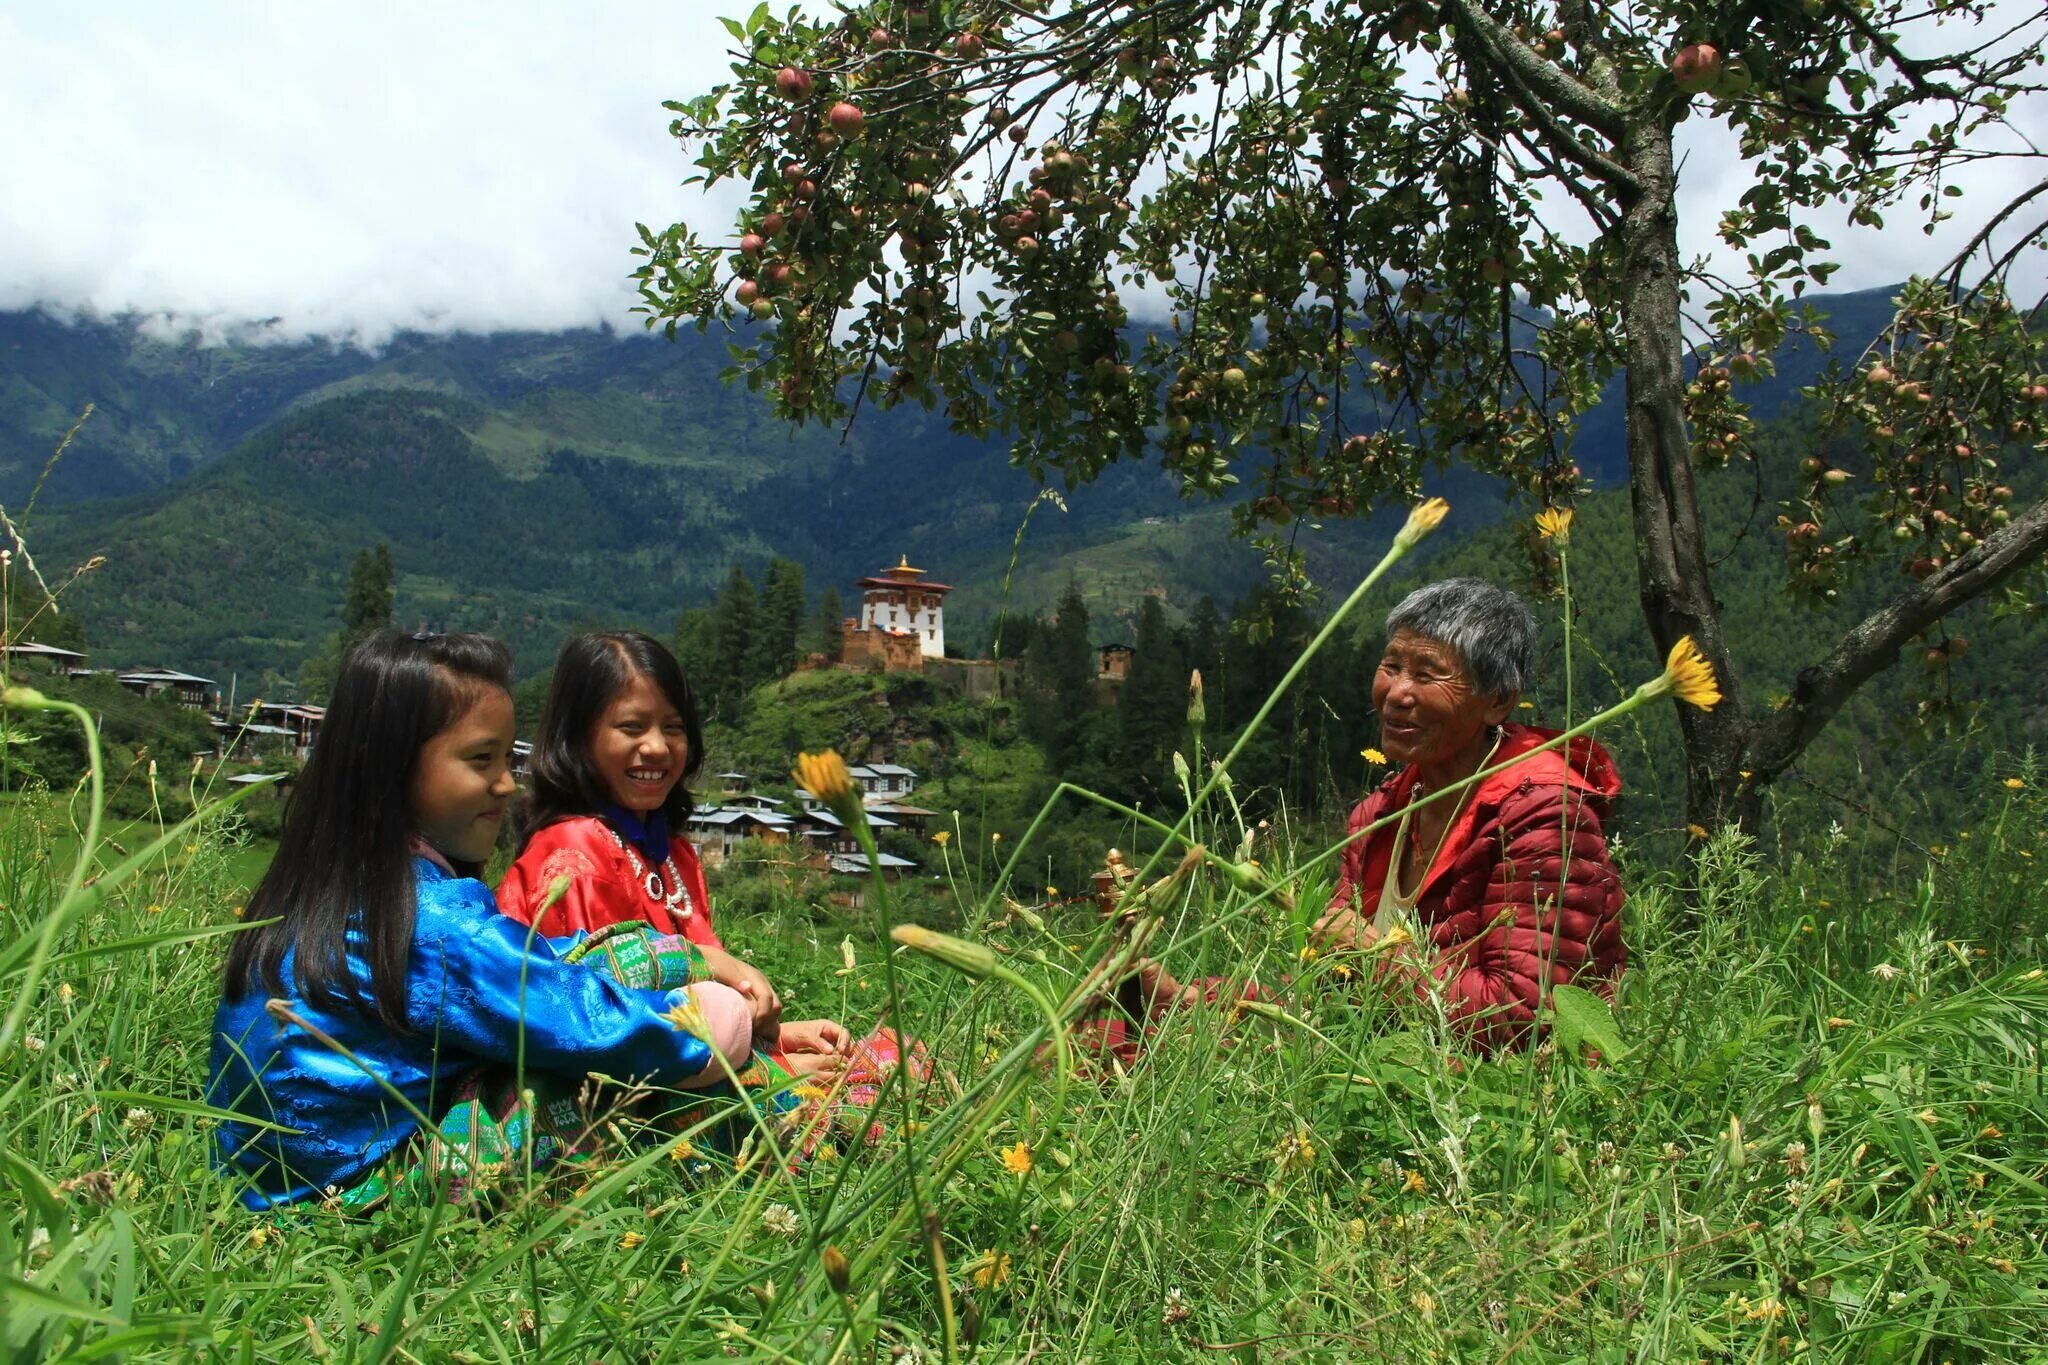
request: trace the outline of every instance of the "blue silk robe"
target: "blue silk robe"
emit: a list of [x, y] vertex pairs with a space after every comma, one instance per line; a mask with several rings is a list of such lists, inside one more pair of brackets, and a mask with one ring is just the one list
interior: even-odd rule
[[[591, 1071], [673, 1085], [699, 1073], [710, 1059], [706, 1044], [664, 1019], [667, 992], [624, 988], [596, 969], [559, 960], [577, 939], [529, 938], [530, 928], [501, 914], [488, 887], [419, 858], [413, 863], [418, 902], [408, 976], [407, 1035], [394, 1035], [367, 1010], [311, 1004], [296, 989], [293, 957], [284, 959], [285, 999], [293, 1013], [354, 1053], [350, 1061], [296, 1025], [281, 1024], [266, 1012], [267, 992], [259, 986], [218, 1008], [212, 1041], [208, 1102], [291, 1130], [282, 1133], [224, 1120], [215, 1133], [223, 1166], [252, 1180], [243, 1203], [256, 1210], [356, 1184], [421, 1126], [385, 1085], [435, 1121], [450, 1107], [458, 1087], [482, 1067], [518, 1061], [522, 1030], [528, 1071], [580, 1078]], [[348, 961], [358, 982], [369, 982], [363, 934], [351, 928]]]

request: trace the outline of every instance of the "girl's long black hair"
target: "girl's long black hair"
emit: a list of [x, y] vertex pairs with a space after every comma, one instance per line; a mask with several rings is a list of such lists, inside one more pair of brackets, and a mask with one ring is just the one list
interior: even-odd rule
[[590, 757], [592, 732], [606, 709], [636, 676], [649, 677], [681, 716], [688, 741], [684, 771], [662, 808], [672, 832], [679, 834], [695, 805], [688, 785], [700, 768], [703, 750], [701, 718], [694, 692], [679, 661], [666, 645], [639, 631], [581, 633], [566, 640], [559, 653], [529, 759], [528, 782], [516, 813], [520, 849], [542, 828], [564, 818], [600, 814], [613, 797]]
[[[226, 966], [225, 993], [235, 1000], [257, 987], [283, 995], [285, 958], [305, 999], [329, 1007], [348, 1005], [369, 1009], [393, 1031], [406, 1032], [406, 981], [416, 910], [408, 796], [422, 747], [457, 720], [489, 689], [510, 690], [511, 654], [501, 642], [479, 634], [419, 636], [388, 629], [363, 638], [346, 654], [317, 740], [285, 809], [278, 852], [246, 905], [245, 919], [277, 921], [237, 935]], [[370, 976], [367, 999], [347, 960], [347, 930], [359, 914]]]

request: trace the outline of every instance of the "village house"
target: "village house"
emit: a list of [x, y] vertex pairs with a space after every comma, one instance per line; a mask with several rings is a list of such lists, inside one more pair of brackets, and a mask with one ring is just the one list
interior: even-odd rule
[[147, 698], [168, 697], [180, 705], [192, 709], [207, 711], [217, 691], [216, 681], [169, 669], [124, 671], [116, 675], [117, 681], [124, 687]]
[[720, 867], [739, 844], [751, 838], [769, 844], [788, 844], [795, 829], [791, 818], [772, 811], [715, 806], [694, 810], [686, 823], [686, 830], [706, 867]]
[[911, 795], [914, 790], [918, 775], [914, 770], [904, 766], [886, 763], [868, 763], [849, 767], [849, 776], [861, 786], [865, 799]]
[[1127, 680], [1134, 652], [1131, 646], [1119, 643], [1111, 643], [1100, 646], [1098, 674], [1099, 679], [1121, 682]]
[[0, 659], [4, 659], [8, 671], [13, 672], [22, 667], [32, 667], [51, 673], [80, 673], [85, 671], [86, 655], [81, 652], [33, 642], [17, 642], [0, 646]]

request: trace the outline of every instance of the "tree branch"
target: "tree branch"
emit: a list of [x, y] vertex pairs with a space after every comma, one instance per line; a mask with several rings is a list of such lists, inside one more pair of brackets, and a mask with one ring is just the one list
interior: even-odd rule
[[[1570, 117], [1587, 124], [1618, 143], [1623, 135], [1623, 110], [1566, 72], [1562, 67], [1538, 56], [1506, 27], [1471, 0], [1450, 0], [1445, 12], [1493, 53], [1501, 68], [1519, 84]], [[1547, 124], [1556, 124], [1546, 110], [1523, 105], [1524, 112], [1541, 117]]]
[[1952, 610], [1992, 589], [2048, 555], [2048, 500], [2041, 501], [1959, 558], [1851, 629], [1823, 662], [1801, 671], [1790, 703], [1758, 724], [1749, 744], [1749, 765], [1758, 786], [1787, 769], [1865, 681], [1894, 662], [1905, 643]]

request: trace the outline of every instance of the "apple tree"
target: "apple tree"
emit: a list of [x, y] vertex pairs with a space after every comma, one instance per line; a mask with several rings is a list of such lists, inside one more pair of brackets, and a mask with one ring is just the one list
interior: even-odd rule
[[[1032, 474], [1085, 483], [1114, 459], [1157, 460], [1192, 492], [1232, 497], [1238, 528], [1285, 562], [1289, 522], [1352, 515], [1416, 493], [1423, 473], [1459, 462], [1491, 475], [1532, 506], [1568, 505], [1584, 485], [1571, 448], [1582, 415], [1620, 378], [1642, 610], [1659, 650], [1691, 634], [1722, 677], [1727, 700], [1711, 713], [1681, 707], [1692, 817], [1709, 823], [1745, 814], [1859, 686], [1962, 602], [2035, 582], [2048, 548], [2041, 470], [2048, 399], [2037, 312], [2012, 301], [2015, 264], [2048, 233], [2048, 180], [2018, 122], [2039, 103], [2046, 16], [2038, 6], [1943, 0], [1654, 0], [1624, 8], [1567, 0], [881, 0], [727, 20], [737, 46], [732, 82], [668, 106], [703, 187], [736, 186], [746, 198], [730, 237], [641, 227], [639, 281], [650, 326], [754, 325], [739, 368], [790, 420], [852, 421], [864, 404], [941, 406], [961, 432], [1005, 435]], [[1728, 656], [1695, 485], [1697, 470], [1750, 456], [1744, 389], [1796, 329], [1821, 330], [1804, 292], [1837, 269], [1824, 226], [1847, 218], [1859, 231], [1928, 231], [1954, 211], [1959, 181], [1991, 165], [2032, 186], [1991, 208], [1953, 260], [1909, 284], [1881, 342], [1816, 391], [1816, 443], [1781, 519], [1792, 588], [1824, 599], [1854, 572], [1896, 574], [1884, 608], [1817, 650], [1793, 697], [1774, 709], [1746, 696]], [[1747, 186], [1717, 211], [1713, 261], [1680, 252], [1681, 147]], [[1129, 324], [1140, 295], [1169, 322], [1151, 329]]]

